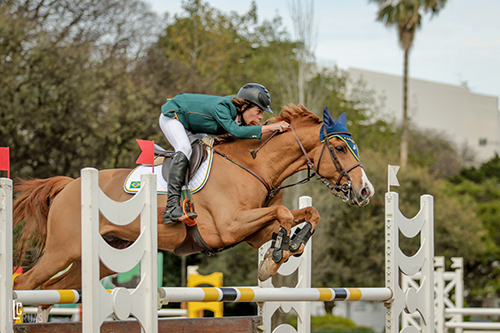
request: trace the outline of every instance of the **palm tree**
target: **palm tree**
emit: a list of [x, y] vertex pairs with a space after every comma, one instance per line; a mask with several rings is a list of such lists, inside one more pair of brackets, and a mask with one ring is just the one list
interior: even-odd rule
[[379, 5], [379, 10], [377, 14], [377, 21], [384, 22], [386, 26], [396, 26], [398, 30], [399, 43], [404, 51], [403, 99], [403, 109], [402, 132], [400, 151], [400, 161], [401, 167], [406, 167], [408, 158], [408, 112], [407, 108], [408, 100], [408, 68], [409, 52], [413, 43], [416, 30], [421, 26], [421, 10], [424, 13], [431, 12], [433, 16], [438, 13], [445, 5], [448, 0], [368, 0]]

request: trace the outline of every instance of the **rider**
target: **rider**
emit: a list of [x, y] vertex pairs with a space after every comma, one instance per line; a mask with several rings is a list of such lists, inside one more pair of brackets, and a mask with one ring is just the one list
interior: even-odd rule
[[[244, 139], [260, 139], [262, 135], [275, 132], [276, 130], [283, 131], [290, 127], [286, 121], [265, 125], [258, 126], [263, 116], [263, 111], [274, 113], [270, 108], [271, 100], [270, 94], [264, 86], [254, 83], [248, 83], [239, 90], [238, 94], [224, 97], [207, 95], [182, 93], [169, 100], [162, 106], [159, 121], [160, 127], [165, 136], [175, 150], [168, 177], [168, 195], [166, 211], [163, 216], [165, 224], [178, 222], [184, 213], [180, 205], [181, 192], [192, 151], [190, 138], [196, 138], [195, 134], [205, 134], [220, 135], [228, 133], [237, 138]], [[189, 214], [189, 218], [196, 218], [197, 214]]]

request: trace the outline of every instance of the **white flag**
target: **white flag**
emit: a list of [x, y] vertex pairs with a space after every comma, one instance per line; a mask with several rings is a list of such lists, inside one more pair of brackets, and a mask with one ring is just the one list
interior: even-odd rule
[[388, 189], [390, 192], [390, 186], [400, 186], [399, 182], [397, 178], [397, 174], [399, 170], [400, 166], [396, 166], [388, 165]]

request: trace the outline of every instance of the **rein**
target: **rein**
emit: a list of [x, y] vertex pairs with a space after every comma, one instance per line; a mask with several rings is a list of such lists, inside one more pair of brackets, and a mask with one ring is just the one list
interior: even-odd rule
[[[352, 181], [348, 173], [357, 167], [362, 167], [362, 163], [356, 163], [347, 170], [345, 170], [338, 159], [334, 149], [326, 136], [326, 130], [323, 126], [323, 130], [325, 135], [325, 142], [316, 168], [307, 153], [302, 143], [295, 130], [290, 123], [290, 127], [295, 138], [303, 154], [307, 161], [308, 176], [305, 178], [295, 183], [274, 188], [273, 188], [258, 174], [254, 171], [238, 162], [228, 155], [201, 141], [203, 144], [214, 152], [248, 172], [262, 183], [268, 192], [264, 206], [267, 207], [272, 199], [283, 189], [290, 187], [307, 183], [314, 175], [328, 187], [331, 193], [345, 202], [349, 199], [349, 195]], [[319, 166], [325, 150], [327, 146], [334, 165], [339, 173], [339, 177], [336, 184], [332, 185], [327, 179], [319, 174]], [[249, 150], [254, 160], [258, 152], [273, 137], [280, 132], [277, 130], [256, 150]], [[342, 177], [346, 177], [348, 181], [340, 184]], [[332, 134], [346, 134], [343, 132], [329, 133]], [[341, 191], [343, 195], [336, 193]], [[312, 169], [313, 174], [310, 173]]]

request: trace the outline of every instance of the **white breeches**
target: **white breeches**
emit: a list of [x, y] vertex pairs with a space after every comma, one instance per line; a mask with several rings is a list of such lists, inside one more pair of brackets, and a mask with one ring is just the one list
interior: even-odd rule
[[159, 121], [159, 125], [163, 133], [176, 152], [180, 151], [190, 160], [192, 154], [191, 143], [193, 141], [196, 139], [201, 139], [207, 134], [193, 134], [185, 129], [182, 123], [176, 119], [167, 117], [160, 113]]

